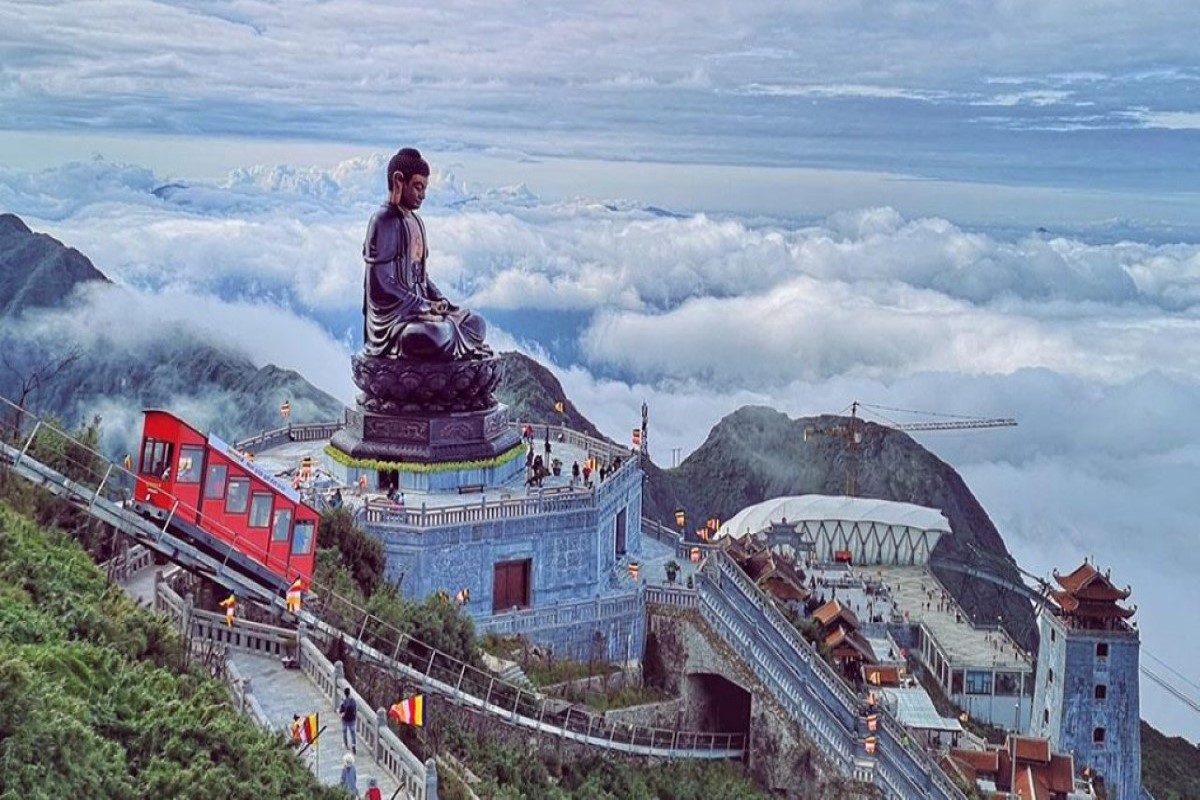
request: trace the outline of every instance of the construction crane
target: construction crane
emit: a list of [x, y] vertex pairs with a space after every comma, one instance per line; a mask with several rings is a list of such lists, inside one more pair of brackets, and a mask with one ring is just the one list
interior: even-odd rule
[[806, 443], [811, 436], [826, 435], [845, 439], [847, 444], [847, 470], [845, 495], [855, 497], [858, 466], [858, 445], [863, 441], [858, 412], [860, 408], [873, 410], [879, 417], [883, 411], [923, 415], [941, 418], [937, 421], [900, 423], [889, 420], [879, 424], [894, 430], [912, 432], [1011, 427], [1018, 426], [1015, 418], [987, 418], [931, 412], [916, 411], [862, 403], [855, 401], [849, 405], [850, 415], [848, 424], [839, 424], [826, 427], [811, 426], [805, 429], [804, 438]]

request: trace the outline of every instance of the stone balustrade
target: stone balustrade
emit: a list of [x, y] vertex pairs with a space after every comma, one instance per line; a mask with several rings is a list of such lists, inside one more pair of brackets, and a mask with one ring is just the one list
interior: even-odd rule
[[[294, 630], [241, 620], [231, 627], [226, 624], [224, 615], [195, 608], [189, 597], [180, 597], [166, 582], [158, 581], [155, 587], [154, 607], [177, 623], [194, 638], [257, 654], [278, 657], [295, 655], [304, 674], [334, 706], [341, 699], [341, 689], [347, 686], [341, 663], [330, 663], [311, 640]], [[386, 710], [381, 709], [372, 711], [363, 699], [350, 687], [359, 707], [357, 731], [360, 744], [372, 752], [379, 766], [388, 771], [414, 800], [437, 797], [436, 768], [431, 761], [423, 765], [387, 726]], [[225, 677], [238, 707], [266, 731], [274, 729], [247, 681], [238, 674], [235, 665], [227, 660]]]
[[327, 440], [335, 433], [345, 427], [345, 420], [290, 425], [262, 432], [256, 435], [235, 442], [233, 446], [236, 450], [253, 453], [260, 452], [293, 441], [316, 441]]
[[[866, 774], [855, 727], [862, 702], [779, 611], [724, 552], [714, 553], [700, 574], [699, 591], [702, 612], [711, 625], [741, 653], [757, 676], [819, 746], [831, 764], [846, 775]], [[880, 709], [879, 745], [871, 772], [875, 782], [890, 796], [904, 798], [914, 797], [962, 800], [963, 794], [922, 749], [906, 745], [909, 740], [902, 726], [884, 709]]]
[[99, 569], [115, 581], [119, 583], [125, 581], [131, 576], [153, 564], [154, 560], [154, 553], [150, 549], [140, 544], [134, 544], [126, 550], [117, 554], [113, 558], [99, 564]]
[[356, 732], [359, 745], [371, 753], [378, 764], [396, 779], [408, 797], [417, 800], [437, 797], [437, 770], [433, 759], [423, 763], [411, 752], [388, 726], [386, 708], [372, 710], [366, 702], [345, 679], [342, 662], [330, 663], [311, 640], [305, 636], [302, 626], [298, 654], [300, 669], [335, 707], [343, 697], [342, 688], [348, 688], [359, 709], [356, 719]]
[[638, 611], [640, 607], [639, 596], [635, 593], [569, 602], [561, 602], [545, 608], [507, 612], [477, 619], [475, 625], [479, 633], [491, 633], [502, 636], [523, 634], [527, 631], [592, 623], [601, 620], [625, 617]]
[[249, 680], [242, 677], [235, 664], [231, 661], [227, 661], [224, 673], [224, 680], [231, 692], [239, 712], [246, 714], [262, 729], [269, 732], [273, 732], [274, 728], [252, 690]]
[[700, 603], [698, 591], [684, 588], [663, 586], [646, 586], [645, 591], [645, 603], [651, 604], [665, 605], [680, 608], [698, 608]]
[[366, 503], [355, 512], [355, 521], [376, 528], [398, 527], [423, 529], [454, 526], [487, 521], [588, 510], [595, 506], [595, 499], [592, 491], [578, 491], [572, 493], [493, 500], [481, 499], [477, 502], [435, 507], [400, 506], [390, 503]]

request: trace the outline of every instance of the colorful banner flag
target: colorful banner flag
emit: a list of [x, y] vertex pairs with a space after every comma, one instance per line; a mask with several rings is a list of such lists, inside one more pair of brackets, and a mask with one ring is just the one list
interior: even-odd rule
[[304, 589], [302, 578], [298, 577], [289, 588], [286, 594], [286, 603], [288, 612], [295, 614], [299, 612], [302, 606], [302, 597]]
[[565, 407], [564, 402], [560, 401], [556, 402], [554, 407], [556, 412], [560, 414], [565, 414]]
[[628, 565], [628, 571], [631, 578], [636, 581], [639, 577], [640, 567], [637, 562], [633, 562]]
[[280, 407], [280, 413], [283, 418], [286, 419], [290, 418], [291, 410], [290, 400], [284, 400]]
[[864, 740], [866, 754], [875, 754], [877, 743], [877, 737], [869, 736]]
[[424, 718], [424, 706], [423, 695], [419, 694], [397, 703], [389, 709], [388, 715], [400, 724], [409, 724], [419, 727], [423, 726]]
[[232, 627], [234, 620], [237, 600], [235, 595], [232, 594], [218, 604], [225, 609], [225, 618], [228, 626]]
[[878, 727], [878, 715], [874, 713], [866, 715], [866, 720], [867, 730], [871, 732], [877, 731]]
[[641, 443], [641, 430], [636, 428], [632, 432], [632, 443], [634, 447], [640, 447]]
[[316, 739], [319, 729], [319, 719], [317, 713], [312, 713], [303, 718], [300, 733], [301, 739], [303, 742], [311, 744]]
[[126, 471], [131, 471], [133, 466], [132, 459], [130, 454], [126, 454], [123, 460], [123, 466]]

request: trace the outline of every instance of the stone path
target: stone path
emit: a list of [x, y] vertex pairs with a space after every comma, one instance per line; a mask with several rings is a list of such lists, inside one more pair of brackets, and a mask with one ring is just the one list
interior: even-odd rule
[[[302, 758], [324, 785], [339, 785], [344, 751], [341, 740], [340, 719], [334, 706], [300, 670], [285, 669], [277, 658], [230, 650], [229, 657], [243, 677], [249, 679], [250, 689], [258, 700], [273, 729], [288, 732], [293, 713], [304, 714], [318, 712], [322, 726], [328, 726], [316, 745], [309, 749]], [[360, 747], [356, 759], [359, 795], [365, 793], [370, 777], [376, 778], [384, 797], [389, 798], [397, 791], [398, 783], [376, 763], [372, 755]], [[143, 606], [152, 606], [155, 580], [156, 566], [138, 571], [121, 584], [125, 592]]]
[[[342, 745], [340, 720], [335, 707], [300, 670], [285, 669], [277, 658], [230, 650], [230, 659], [244, 678], [250, 680], [250, 688], [274, 729], [287, 731], [294, 713], [304, 714], [317, 712], [325, 732], [305, 754], [304, 759], [322, 783], [333, 786], [339, 783], [345, 749]], [[398, 787], [397, 782], [380, 767], [366, 748], [359, 746], [356, 758], [359, 796], [366, 791], [369, 778], [375, 777], [385, 798], [390, 798]]]
[[164, 568], [152, 566], [138, 571], [121, 584], [126, 594], [143, 606], [153, 606], [156, 571]]

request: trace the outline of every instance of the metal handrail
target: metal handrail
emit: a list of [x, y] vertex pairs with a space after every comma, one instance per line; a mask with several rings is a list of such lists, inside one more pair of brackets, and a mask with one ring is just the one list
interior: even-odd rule
[[[421, 642], [314, 580], [309, 589], [324, 598], [327, 613], [341, 617], [334, 609], [348, 610], [352, 619], [338, 619], [336, 625], [304, 610], [298, 617], [326, 636], [342, 638], [350, 648], [384, 667], [419, 682], [426, 690], [445, 695], [473, 709], [500, 717], [507, 722], [593, 746], [656, 757], [741, 758], [746, 750], [746, 735], [739, 733], [689, 732], [615, 723], [578, 707], [569, 707], [564, 715], [557, 700], [552, 706], [542, 695], [499, 679], [489, 673]], [[34, 429], [20, 450], [0, 443], [0, 450], [17, 466], [23, 460], [39, 465], [34, 474], [54, 493], [87, 501], [83, 511], [121, 528], [144, 541], [148, 529], [156, 532], [152, 542], [181, 560], [192, 556], [179, 552], [178, 542], [165, 526], [160, 530], [103, 496], [105, 479], [92, 490], [66, 478], [27, 455], [39, 430], [45, 426], [108, 466], [137, 480], [136, 476], [70, 436], [0, 396], [0, 401], [35, 422]], [[285, 604], [276, 587], [256, 587], [263, 600], [281, 607]], [[244, 575], [238, 579], [243, 588], [254, 581]], [[182, 504], [173, 496], [173, 514]], [[227, 572], [216, 579], [233, 580]], [[89, 467], [71, 458], [79, 467]], [[164, 545], [162, 538], [173, 539]]]
[[[739, 591], [763, 617], [769, 628], [779, 634], [841, 704], [844, 710], [857, 717], [862, 703], [855, 693], [819, 655], [814, 648], [781, 613], [770, 598], [757, 587], [725, 551], [717, 551], [705, 565], [706, 569], [716, 571], [736, 584]], [[902, 749], [947, 797], [964, 798], [962, 792], [923, 750]], [[901, 748], [900, 740], [907, 735], [905, 729], [887, 708], [881, 707], [878, 712], [882, 729], [892, 740], [893, 748]], [[892, 756], [890, 747], [880, 751], [886, 756]]]

